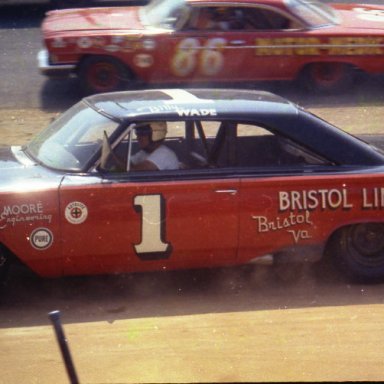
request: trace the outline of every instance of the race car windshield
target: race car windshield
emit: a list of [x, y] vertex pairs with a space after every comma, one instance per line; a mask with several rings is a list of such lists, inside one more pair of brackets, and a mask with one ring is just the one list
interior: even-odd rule
[[324, 3], [321, 3], [317, 0], [285, 0], [287, 5], [292, 11], [292, 12], [312, 28], [317, 28], [332, 25], [338, 24], [339, 22], [338, 15], [331, 7]]
[[178, 29], [183, 23], [189, 15], [189, 8], [186, 4], [184, 0], [153, 0], [146, 6], [141, 8], [140, 13], [140, 17], [143, 24], [147, 26], [161, 28], [173, 28]]
[[100, 153], [104, 134], [107, 133], [109, 137], [116, 131], [118, 124], [92, 109], [83, 102], [79, 102], [56, 120], [45, 130], [38, 135], [26, 147], [26, 153], [43, 165], [57, 170], [70, 171], [86, 171], [89, 166], [91, 161]]

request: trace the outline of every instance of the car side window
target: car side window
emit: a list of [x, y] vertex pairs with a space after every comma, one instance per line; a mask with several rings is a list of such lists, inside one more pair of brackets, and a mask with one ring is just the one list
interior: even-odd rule
[[237, 124], [237, 134], [235, 147], [236, 155], [236, 166], [241, 167], [262, 167], [308, 165], [321, 165], [329, 163], [324, 159], [289, 139], [275, 134], [264, 128], [255, 125]]
[[237, 7], [204, 7], [196, 8], [192, 10], [189, 22], [185, 24], [185, 30], [214, 31], [259, 30], [276, 30], [297, 29], [301, 27], [297, 22], [275, 11], [263, 8]]
[[196, 9], [192, 12], [190, 20], [185, 29], [188, 29], [204, 31], [222, 31], [239, 30], [244, 28], [245, 22], [243, 10], [241, 8], [233, 7], [200, 7], [202, 8]]
[[271, 10], [259, 8], [249, 8], [244, 10], [244, 22], [244, 29], [251, 30], [278, 30], [297, 29], [301, 27], [298, 23], [277, 12]]

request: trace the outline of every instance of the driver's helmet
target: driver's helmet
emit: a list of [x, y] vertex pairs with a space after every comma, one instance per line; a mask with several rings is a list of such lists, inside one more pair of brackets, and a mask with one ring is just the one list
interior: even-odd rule
[[157, 142], [165, 139], [167, 132], [167, 126], [166, 122], [162, 121], [158, 121], [156, 122], [151, 122], [140, 124], [135, 128], [136, 135], [145, 134], [150, 134], [151, 139], [153, 142]]

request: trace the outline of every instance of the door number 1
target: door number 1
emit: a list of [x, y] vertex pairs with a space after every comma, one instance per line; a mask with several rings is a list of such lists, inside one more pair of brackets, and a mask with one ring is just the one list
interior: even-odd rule
[[134, 245], [135, 252], [141, 260], [156, 260], [169, 258], [172, 249], [171, 244], [165, 241], [165, 200], [162, 195], [157, 194], [155, 195], [139, 195], [134, 197], [134, 207], [136, 211], [141, 214], [141, 242]]

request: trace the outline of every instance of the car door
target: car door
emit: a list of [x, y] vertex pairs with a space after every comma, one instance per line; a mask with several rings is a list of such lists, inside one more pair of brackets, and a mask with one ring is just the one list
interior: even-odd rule
[[318, 47], [321, 41], [313, 33], [309, 34], [301, 24], [276, 9], [267, 9], [260, 6], [240, 7], [236, 10], [241, 17], [240, 28], [232, 30], [229, 49], [239, 60], [239, 65], [235, 74], [238, 74], [238, 80], [286, 80], [295, 77], [299, 69], [310, 59], [321, 54]]
[[77, 176], [65, 177], [60, 190], [63, 243], [64, 268], [66, 273], [77, 274], [88, 274], [130, 271], [161, 270], [180, 268], [206, 267], [231, 263], [236, 258], [238, 241], [238, 217], [237, 213], [238, 197], [238, 179], [215, 179], [186, 176], [181, 170], [176, 178], [174, 171], [168, 177], [161, 170], [153, 173], [141, 172], [135, 175], [131, 175]]
[[240, 178], [239, 217], [239, 259], [245, 262], [264, 255], [281, 251], [292, 251], [301, 246], [315, 247], [320, 245], [329, 232], [326, 227], [334, 225], [334, 216], [342, 212], [347, 215], [351, 207], [350, 202], [347, 197], [343, 178], [338, 176], [332, 176], [333, 181], [329, 180], [331, 176], [325, 175], [326, 171], [330, 172], [333, 167], [329, 162], [310, 151], [285, 138], [279, 136], [261, 127], [246, 125], [238, 125], [237, 147], [242, 149], [237, 154], [238, 173]]

